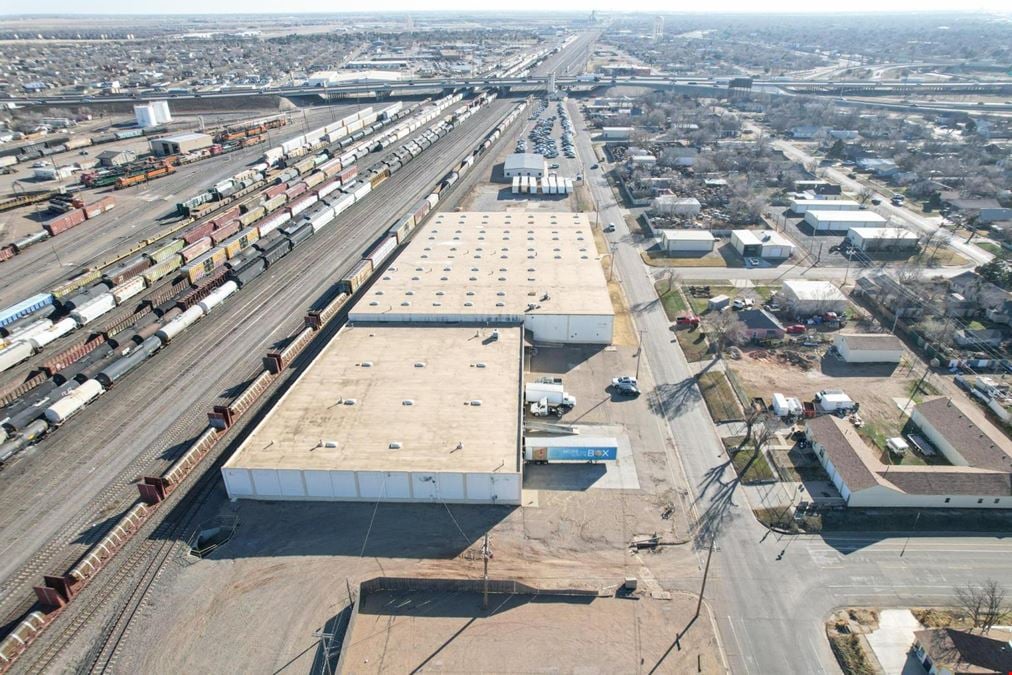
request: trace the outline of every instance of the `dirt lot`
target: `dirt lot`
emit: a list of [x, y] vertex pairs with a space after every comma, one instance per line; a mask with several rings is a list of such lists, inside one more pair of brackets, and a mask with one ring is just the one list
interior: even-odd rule
[[727, 362], [729, 370], [733, 371], [749, 397], [760, 397], [769, 402], [774, 392], [797, 397], [803, 401], [812, 399], [815, 393], [824, 389], [841, 389], [860, 404], [860, 416], [864, 421], [863, 434], [870, 438], [877, 436], [884, 438], [897, 435], [901, 428], [901, 411], [895, 400], [909, 398], [913, 386], [922, 374], [920, 368], [913, 368], [913, 360], [896, 367], [884, 365], [859, 365], [847, 364], [832, 356], [823, 356], [824, 348], [794, 350], [812, 360], [808, 369], [777, 357], [785, 349], [767, 350], [748, 348], [743, 351], [742, 359]]
[[481, 594], [410, 591], [383, 591], [368, 596], [359, 611], [343, 664], [346, 673], [469, 672], [524, 673], [541, 672], [620, 673], [642, 672], [679, 673], [702, 668], [702, 672], [718, 672], [721, 668], [711, 639], [692, 631], [672, 650], [674, 638], [684, 626], [679, 617], [692, 614], [694, 600], [681, 594], [668, 601], [634, 597], [628, 599], [549, 596], [491, 595], [488, 612], [481, 609]]

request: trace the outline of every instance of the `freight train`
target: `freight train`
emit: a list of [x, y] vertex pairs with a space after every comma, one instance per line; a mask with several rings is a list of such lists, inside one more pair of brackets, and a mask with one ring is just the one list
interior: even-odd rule
[[[122, 318], [106, 321], [116, 328], [93, 335], [73, 353], [77, 359], [106, 343], [110, 352], [89, 368], [68, 369], [62, 357], [49, 361], [51, 374], [61, 379], [58, 399], [41, 413], [52, 427], [59, 426], [208, 312], [326, 226], [351, 205], [360, 200], [424, 149], [412, 150], [406, 144], [359, 175], [356, 166], [345, 167], [333, 158], [313, 164], [313, 170], [331, 174], [269, 212], [262, 204], [244, 211], [238, 205], [213, 219], [183, 231], [180, 237], [104, 271], [99, 281], [76, 293], [36, 298], [34, 304], [12, 308], [0, 314], [0, 321], [16, 322], [47, 306], [58, 305], [68, 316], [55, 322], [49, 318], [37, 321], [16, 336], [14, 343], [0, 351], [0, 372], [28, 358], [54, 340], [124, 306], [126, 301], [173, 273], [182, 273], [169, 289], [194, 288], [180, 300], [165, 307], [153, 307], [153, 298]], [[441, 193], [455, 183], [521, 113], [526, 104], [521, 104], [503, 118], [495, 129], [461, 163], [442, 178], [431, 193], [394, 222], [388, 230], [341, 281], [341, 292], [352, 295], [401, 244], [439, 201]], [[49, 428], [40, 428], [39, 409], [0, 422], [13, 437], [0, 446], [0, 462], [42, 437]], [[425, 130], [419, 140], [429, 134], [439, 138], [460, 123], [465, 111], [455, 111], [453, 115]], [[120, 336], [115, 333], [135, 322], [142, 308], [155, 316], [143, 327]], [[264, 191], [260, 199], [270, 201], [286, 193]], [[471, 111], [495, 98], [493, 93], [467, 109]], [[322, 313], [310, 313], [306, 323], [320, 322]], [[243, 213], [255, 215], [243, 227]]]

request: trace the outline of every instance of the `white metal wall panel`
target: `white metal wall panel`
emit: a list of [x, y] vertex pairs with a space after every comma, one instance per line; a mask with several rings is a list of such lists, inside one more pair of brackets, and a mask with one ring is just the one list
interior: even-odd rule
[[320, 499], [332, 499], [334, 496], [331, 480], [330, 472], [323, 470], [306, 470], [302, 472], [306, 488], [306, 495], [311, 498]]
[[254, 494], [252, 481], [248, 470], [244, 469], [238, 469], [224, 468], [222, 471], [226, 486], [227, 495], [232, 499], [244, 496], [251, 496]]
[[282, 495], [286, 497], [305, 497], [306, 493], [301, 470], [282, 469], [277, 472]]
[[251, 471], [255, 492], [258, 496], [267, 497], [280, 496], [282, 493], [279, 478], [276, 470], [266, 469], [252, 469]]
[[333, 497], [340, 499], [352, 499], [360, 497], [355, 472], [349, 471], [331, 471], [330, 474]]
[[366, 499], [410, 499], [410, 488], [409, 475], [405, 472], [358, 472], [359, 496]]

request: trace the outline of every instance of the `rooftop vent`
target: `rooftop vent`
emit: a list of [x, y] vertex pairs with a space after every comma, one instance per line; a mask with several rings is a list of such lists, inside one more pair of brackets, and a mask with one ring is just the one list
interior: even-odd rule
[[471, 406], [473, 406], [477, 407], [482, 405], [482, 401], [480, 400], [474, 399], [476, 400], [472, 400], [467, 403]]
[[326, 448], [338, 448], [338, 443], [334, 440], [321, 440], [320, 446]]
[[393, 441], [389, 443], [388, 448], [391, 449], [401, 449], [402, 447], [402, 443], [398, 441]]
[[414, 400], [410, 399], [406, 399], [402, 401], [402, 405], [405, 406], [410, 406], [414, 405]]
[[360, 363], [361, 367], [368, 368], [373, 366], [373, 362], [369, 361], [364, 361]]
[[352, 406], [357, 404], [357, 400], [355, 399], [343, 399], [342, 404], [348, 406]]
[[423, 362], [415, 362], [414, 365], [415, 368], [423, 368], [427, 365]]

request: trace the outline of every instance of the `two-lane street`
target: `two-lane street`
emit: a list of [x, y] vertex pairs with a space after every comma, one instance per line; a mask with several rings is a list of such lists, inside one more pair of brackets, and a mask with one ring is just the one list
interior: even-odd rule
[[[687, 477], [697, 519], [696, 530], [716, 535], [713, 567], [706, 595], [717, 617], [721, 638], [733, 673], [830, 673], [838, 671], [822, 625], [834, 608], [853, 605], [906, 606], [946, 602], [957, 585], [990, 577], [1012, 586], [1012, 542], [1000, 537], [920, 534], [907, 542], [907, 534], [883, 535], [866, 534], [783, 537], [770, 533], [755, 520], [743, 490], [737, 488], [736, 477], [694, 379], [693, 372], [669, 329], [669, 324], [653, 286], [655, 275], [641, 260], [637, 236], [631, 233], [602, 170], [588, 169], [597, 161], [585, 122], [575, 103], [569, 105], [578, 130], [578, 150], [602, 223], [615, 223], [615, 232], [606, 235], [616, 254], [615, 269], [625, 291], [657, 389], [647, 394], [655, 398], [675, 438], [677, 458]], [[753, 278], [770, 270], [747, 270], [749, 277], [728, 274], [729, 270], [695, 268], [707, 278]]]

